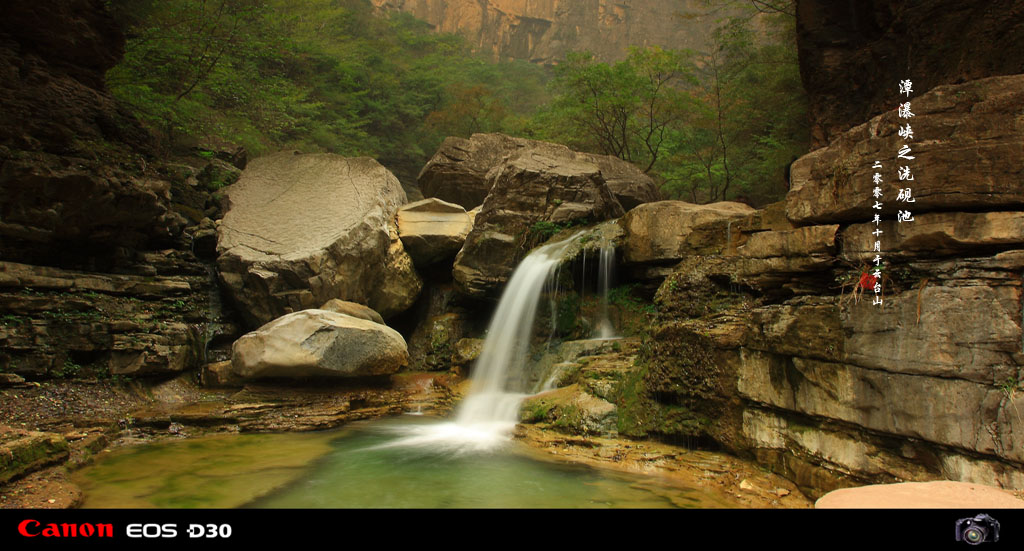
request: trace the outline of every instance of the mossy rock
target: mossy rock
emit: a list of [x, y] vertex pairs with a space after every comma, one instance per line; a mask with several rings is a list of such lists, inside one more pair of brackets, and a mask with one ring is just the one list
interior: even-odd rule
[[59, 434], [29, 431], [0, 427], [0, 484], [41, 469], [52, 464], [59, 463], [67, 460], [69, 456], [69, 445], [63, 436]]

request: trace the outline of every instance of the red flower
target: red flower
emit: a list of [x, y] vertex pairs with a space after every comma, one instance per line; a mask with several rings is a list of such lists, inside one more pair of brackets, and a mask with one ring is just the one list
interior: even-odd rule
[[877, 277], [865, 272], [862, 272], [859, 282], [859, 287], [865, 289], [873, 289], [877, 281]]

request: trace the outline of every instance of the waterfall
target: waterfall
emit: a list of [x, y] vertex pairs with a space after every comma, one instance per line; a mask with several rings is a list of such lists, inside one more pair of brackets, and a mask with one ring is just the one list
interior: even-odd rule
[[488, 329], [482, 351], [474, 366], [469, 393], [459, 408], [453, 422], [400, 428], [405, 436], [382, 447], [413, 446], [458, 453], [490, 450], [504, 443], [517, 422], [520, 403], [533, 389], [526, 388], [529, 347], [541, 293], [554, 276], [565, 255], [583, 232], [579, 232], [565, 240], [544, 245], [531, 252], [514, 271], [503, 293]]
[[615, 248], [613, 243], [607, 239], [603, 239], [601, 243], [600, 252], [598, 284], [599, 292], [601, 296], [600, 301], [599, 319], [596, 326], [595, 338], [606, 339], [616, 338], [615, 331], [608, 314], [608, 296], [615, 254]]

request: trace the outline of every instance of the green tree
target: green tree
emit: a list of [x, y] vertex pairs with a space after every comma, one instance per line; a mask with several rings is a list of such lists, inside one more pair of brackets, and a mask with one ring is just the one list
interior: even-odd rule
[[660, 161], [671, 128], [683, 119], [691, 99], [682, 87], [693, 79], [688, 53], [654, 48], [632, 50], [626, 60], [614, 64], [598, 63], [590, 53], [569, 54], [565, 62], [558, 66], [553, 84], [556, 99], [545, 114], [539, 118], [540, 135], [560, 140], [576, 146], [619, 157], [636, 164], [647, 173]]

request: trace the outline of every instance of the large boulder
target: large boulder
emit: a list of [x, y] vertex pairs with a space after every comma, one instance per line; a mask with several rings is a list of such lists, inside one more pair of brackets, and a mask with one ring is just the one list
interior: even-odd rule
[[258, 325], [286, 313], [316, 307], [333, 298], [366, 304], [386, 318], [407, 309], [414, 301], [422, 284], [392, 225], [396, 211], [407, 199], [397, 179], [382, 166], [370, 158], [347, 158], [330, 154], [303, 154], [284, 152], [252, 160], [237, 183], [227, 188], [228, 210], [218, 229], [218, 265], [223, 282], [249, 323]]
[[641, 203], [660, 200], [661, 196], [654, 181], [637, 167], [617, 157], [576, 152], [563, 145], [496, 134], [473, 134], [469, 139], [454, 137], [446, 138], [437, 152], [424, 167], [419, 176], [418, 182], [425, 196], [438, 198], [461, 205], [467, 209], [482, 205], [493, 184], [487, 178], [488, 172], [502, 162], [505, 158], [527, 152], [539, 153], [553, 158], [569, 160], [580, 160], [597, 165], [607, 185], [624, 209], [628, 210]]
[[406, 250], [418, 266], [425, 267], [446, 258], [453, 257], [461, 248], [473, 225], [473, 221], [462, 206], [434, 198], [430, 198], [405, 205], [398, 210], [397, 222], [399, 235]]
[[[896, 133], [902, 122], [895, 108], [834, 138], [831, 145], [804, 156], [793, 163], [791, 170], [791, 189], [786, 198], [788, 218], [801, 225], [812, 223], [868, 222], [875, 213], [872, 202], [874, 161], [881, 160], [886, 184], [881, 213], [883, 219], [896, 219], [896, 210], [909, 209], [914, 216], [931, 211], [969, 210], [1011, 210], [1024, 204], [1024, 186], [1020, 185], [1021, 167], [1024, 162], [1024, 128], [1018, 120], [1024, 105], [1024, 75], [1012, 75], [937, 87], [912, 99], [914, 140], [909, 141], [913, 181], [898, 182], [896, 152], [907, 142]], [[901, 183], [911, 188], [916, 202], [907, 204], [896, 200], [895, 190]]]
[[741, 203], [731, 202], [721, 202], [703, 205], [692, 204], [681, 201], [659, 201], [638, 206], [627, 213], [619, 222], [625, 233], [623, 245], [623, 259], [626, 264], [667, 263], [676, 263], [685, 258], [697, 254], [720, 253], [727, 243], [728, 235], [728, 224], [745, 218], [755, 212], [753, 208]]
[[281, 317], [240, 338], [233, 346], [231, 373], [242, 379], [376, 376], [394, 373], [407, 364], [409, 359], [406, 342], [398, 332], [382, 324], [334, 312], [313, 309], [296, 312]]
[[530, 245], [535, 244], [550, 231], [620, 217], [623, 213], [622, 208], [610, 192], [597, 165], [582, 161], [548, 156], [531, 150], [507, 160], [488, 174], [491, 190], [462, 249], [456, 258], [453, 274], [458, 289], [464, 293], [478, 298], [497, 295], [519, 261], [528, 251]]

